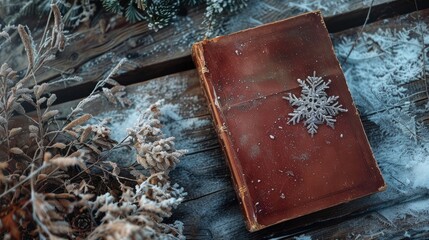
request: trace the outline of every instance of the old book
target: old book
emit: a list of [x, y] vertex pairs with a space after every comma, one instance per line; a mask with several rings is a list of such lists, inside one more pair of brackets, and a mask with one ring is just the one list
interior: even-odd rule
[[193, 56], [217, 129], [220, 141], [227, 157], [236, 191], [242, 205], [248, 229], [255, 231], [277, 223], [321, 210], [365, 196], [385, 189], [385, 184], [371, 150], [358, 114], [346, 84], [344, 75], [334, 53], [331, 41], [320, 12], [312, 12], [302, 15], [229, 35], [199, 42], [193, 46]]

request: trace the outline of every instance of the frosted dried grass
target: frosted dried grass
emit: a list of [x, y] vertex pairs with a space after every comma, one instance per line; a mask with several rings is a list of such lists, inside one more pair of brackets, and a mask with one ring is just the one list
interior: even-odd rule
[[182, 229], [177, 227], [178, 223], [171, 225], [162, 223], [163, 218], [170, 217], [172, 213], [172, 209], [182, 202], [185, 195], [184, 190], [176, 185], [171, 185], [164, 173], [158, 173], [152, 175], [139, 185], [135, 186], [135, 190], [126, 186], [121, 197], [117, 200], [108, 193], [98, 197], [91, 204], [96, 217], [103, 216], [101, 220], [102, 224], [97, 227], [88, 238], [91, 239], [97, 239], [107, 235], [112, 239], [184, 239], [182, 233]]
[[[171, 225], [163, 223], [164, 218], [170, 217], [174, 208], [182, 201], [185, 195], [182, 188], [171, 184], [167, 175], [183, 154], [184, 150], [175, 150], [173, 138], [163, 137], [159, 124], [157, 107], [151, 107], [132, 131], [132, 141], [125, 141], [118, 143], [111, 138], [109, 129], [105, 120], [94, 120], [91, 115], [83, 112], [84, 106], [100, 96], [105, 96], [107, 100], [125, 107], [132, 103], [125, 96], [125, 88], [111, 78], [118, 71], [126, 59], [121, 60], [108, 76], [97, 84], [93, 92], [78, 104], [65, 119], [61, 118], [62, 114], [52, 106], [58, 97], [49, 91], [50, 85], [37, 83], [38, 70], [48, 61], [55, 59], [55, 54], [64, 49], [67, 38], [64, 34], [62, 18], [56, 5], [51, 5], [54, 22], [49, 35], [47, 29], [38, 45], [34, 42], [29, 29], [19, 24], [17, 28], [27, 54], [28, 67], [26, 74], [20, 75], [5, 63], [0, 68], [0, 160], [0, 237], [16, 239], [24, 238], [41, 239], [77, 238], [138, 239], [158, 238], [167, 239], [183, 239], [182, 227], [180, 223]], [[112, 150], [122, 147], [132, 148], [153, 158], [159, 163], [149, 167], [140, 160], [136, 159], [142, 166], [136, 168], [120, 166], [109, 154]], [[24, 102], [36, 110], [28, 114], [23, 106]], [[150, 168], [151, 175], [144, 171], [143, 167]], [[142, 148], [151, 150], [145, 152]]]

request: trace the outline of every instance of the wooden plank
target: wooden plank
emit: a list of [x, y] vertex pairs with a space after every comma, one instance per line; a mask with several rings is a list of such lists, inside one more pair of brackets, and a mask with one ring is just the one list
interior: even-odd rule
[[[428, 57], [423, 55], [423, 48], [427, 48], [427, 42], [425, 42], [425, 47], [423, 47], [423, 41], [421, 29], [419, 24], [429, 24], [429, 10], [422, 10], [420, 11], [390, 19], [387, 21], [381, 21], [366, 25], [362, 34], [359, 28], [353, 28], [331, 35], [335, 46], [338, 46], [343, 39], [347, 38], [351, 39], [356, 43], [362, 43], [363, 40], [362, 35], [369, 35], [385, 31], [389, 31], [393, 33], [398, 32], [404, 29], [409, 29], [409, 36], [412, 36], [410, 40], [414, 40], [421, 45], [421, 52], [415, 62], [416, 65], [421, 65], [420, 73], [425, 70], [427, 75], [428, 70], [422, 65], [424, 64], [428, 65]], [[419, 106], [423, 106], [427, 102], [429, 93], [428, 94], [429, 81], [423, 74], [414, 78], [408, 79], [397, 86], [405, 89], [404, 94], [406, 97], [398, 104], [403, 105], [408, 103], [406, 102], [416, 102]], [[377, 51], [382, 52], [374, 58], [379, 60], [379, 65], [386, 65], [384, 58], [388, 58], [395, 54], [395, 45], [389, 49], [382, 49], [377, 41], [369, 37], [368, 42], [364, 43], [368, 49], [367, 53], [370, 54], [376, 55]], [[351, 53], [344, 64], [345, 56], [339, 53], [338, 57], [345, 70], [349, 70], [360, 63], [370, 59], [353, 59]], [[397, 45], [402, 44], [407, 44], [411, 45], [414, 43], [408, 42], [398, 42]], [[379, 109], [379, 111], [383, 111], [386, 109]], [[374, 113], [368, 113], [369, 115]]]
[[[115, 78], [123, 85], [127, 85], [165, 75], [194, 68], [190, 55], [190, 47], [192, 43], [203, 38], [205, 29], [201, 29], [203, 9], [196, 9], [189, 12], [188, 17], [182, 20], [175, 26], [164, 29], [156, 33], [149, 31], [140, 32], [132, 26], [122, 28], [127, 29], [123, 34], [130, 32], [136, 35], [128, 36], [127, 42], [120, 42], [115, 39], [110, 39], [117, 33], [98, 34], [98, 28], [92, 28], [91, 31], [97, 33], [92, 35], [106, 40], [95, 40], [95, 42], [106, 41], [115, 41], [114, 47], [110, 49], [108, 53], [103, 52], [95, 53], [95, 59], [88, 58], [85, 49], [66, 49], [64, 62], [58, 62], [57, 68], [72, 72], [84, 78], [84, 82], [72, 82], [68, 87], [84, 84], [74, 91], [78, 93], [92, 88], [99, 79], [122, 57], [126, 57], [130, 61], [121, 75]], [[292, 16], [303, 12], [289, 6], [287, 2], [272, 0], [264, 0], [257, 3], [253, 2], [249, 4], [249, 7], [238, 14], [230, 18], [223, 28], [222, 34], [225, 34]], [[351, 0], [348, 12], [337, 15], [339, 13], [329, 8], [325, 15], [327, 27], [331, 31], [339, 31], [353, 26], [362, 25], [365, 21], [369, 5], [364, 5], [361, 1]], [[412, 11], [414, 10], [414, 2], [407, 0], [391, 1], [382, 0], [374, 2], [369, 21], [374, 21], [381, 18], [385, 18]], [[49, 77], [42, 77], [42, 81], [57, 81], [59, 74], [50, 72]], [[76, 42], [77, 46], [87, 46], [88, 38], [82, 38], [81, 42]], [[69, 61], [69, 56], [76, 56], [80, 56], [82, 62]], [[429, 7], [429, 1], [419, 1], [419, 8]], [[68, 101], [76, 97], [85, 97], [81, 95], [69, 96], [58, 101]], [[64, 84], [52, 85], [54, 91], [63, 88]]]
[[[204, 36], [205, 30], [201, 24], [205, 10], [201, 7], [188, 10], [186, 17], [179, 17], [177, 22], [171, 26], [156, 32], [149, 30], [144, 23], [126, 24], [117, 19], [111, 25], [117, 25], [107, 30], [105, 26], [111, 20], [105, 16], [95, 17], [90, 28], [81, 28], [75, 35], [68, 48], [63, 53], [58, 53], [57, 60], [53, 61], [45, 68], [40, 70], [37, 77], [39, 82], [52, 82], [51, 90], [60, 91], [66, 87], [77, 86], [74, 90], [74, 95], [61, 92], [59, 102], [63, 102], [82, 97], [94, 86], [96, 81], [100, 80], [121, 58], [128, 58], [128, 62], [123, 68], [118, 79], [121, 83], [125, 85], [193, 68], [190, 56], [190, 45]], [[241, 12], [235, 15], [229, 16], [229, 21], [221, 23], [222, 34], [233, 32], [246, 28], [292, 16], [308, 9], [304, 8], [298, 8], [290, 2], [271, 0], [265, 0], [256, 2], [249, 2], [249, 6]], [[363, 24], [370, 4], [359, 0], [348, 0], [341, 2], [345, 8], [329, 7], [321, 8], [325, 13], [328, 28], [332, 31], [338, 31], [349, 27]], [[369, 22], [394, 15], [414, 10], [414, 2], [409, 0], [379, 0], [374, 2], [371, 12]], [[76, 81], [60, 82], [60, 78], [75, 75], [82, 77], [84, 81]], [[25, 63], [25, 57], [11, 65], [16, 69], [24, 69]], [[429, 2], [418, 0], [420, 8], [429, 7]], [[13, 53], [1, 54], [6, 57]], [[317, 8], [317, 4], [309, 7]]]
[[[143, 108], [158, 99], [165, 98], [165, 104], [172, 104], [177, 107], [176, 111], [180, 117], [175, 119], [166, 117], [165, 128], [167, 133], [173, 134], [177, 139], [178, 146], [189, 149], [190, 153], [185, 156], [181, 162], [171, 174], [172, 179], [185, 188], [188, 193], [186, 200], [175, 212], [173, 218], [182, 220], [185, 224], [185, 231], [189, 239], [231, 239], [235, 238], [258, 239], [280, 236], [292, 236], [313, 230], [312, 235], [325, 237], [336, 236], [340, 238], [345, 237], [347, 233], [332, 232], [338, 224], [344, 221], [349, 230], [353, 226], [360, 226], [362, 230], [366, 225], [359, 225], [366, 216], [373, 216], [374, 211], [402, 204], [413, 199], [428, 198], [427, 192], [422, 189], [405, 193], [401, 193], [394, 189], [390, 189], [386, 192], [368, 197], [301, 218], [283, 223], [255, 233], [250, 233], [246, 231], [243, 218], [231, 183], [229, 171], [212, 125], [210, 116], [195, 71], [191, 70], [186, 72], [180, 73], [129, 86], [128, 91], [132, 99], [137, 99], [137, 103], [132, 109], [118, 109], [113, 112], [105, 112], [109, 105], [105, 99], [100, 99], [86, 107], [86, 111], [96, 114], [101, 114], [100, 117], [113, 116], [126, 119], [133, 112]], [[65, 113], [77, 102], [70, 102], [59, 106]], [[364, 119], [364, 124], [366, 129], [372, 128], [374, 124]], [[369, 134], [376, 135], [381, 133], [374, 131]], [[393, 226], [389, 231], [394, 231]], [[144, 97], [144, 101], [138, 100]]]

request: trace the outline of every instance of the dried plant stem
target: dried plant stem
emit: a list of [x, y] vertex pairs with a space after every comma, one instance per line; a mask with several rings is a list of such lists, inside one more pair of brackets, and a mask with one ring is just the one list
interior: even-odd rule
[[[38, 225], [42, 227], [42, 229], [45, 233], [49, 233], [48, 229], [47, 228], [39, 219], [36, 213], [36, 209], [37, 207], [35, 203], [35, 195], [36, 193], [34, 189], [34, 164], [31, 164], [30, 172], [29, 176], [31, 176], [30, 179], [30, 184], [31, 198], [30, 202], [32, 205], [32, 214], [33, 218], [37, 223]], [[39, 235], [41, 235], [40, 232]]]
[[[48, 17], [44, 30], [39, 46], [38, 54], [40, 55], [41, 52], [43, 48], [43, 44], [45, 40], [47, 33], [50, 21], [52, 14], [52, 9], [51, 7]], [[51, 4], [53, 4], [53, 0], [51, 0]]]
[[[104, 155], [101, 157], [97, 158], [97, 160], [84, 169], [82, 169], [82, 171], [75, 175], [71, 178], [68, 180], [71, 181], [75, 180], [75, 179], [83, 174], [89, 170], [90, 170], [95, 166], [107, 156], [108, 156], [110, 152], [121, 147], [123, 147], [124, 146], [120, 144], [124, 143], [129, 137], [130, 136], [126, 136], [124, 139], [112, 148]], [[54, 192], [60, 189], [59, 188], [59, 187], [52, 191]]]
[[366, 26], [367, 22], [368, 22], [371, 11], [373, 6], [374, 0], [372, 0], [368, 10], [366, 18], [362, 27], [358, 33], [356, 38], [351, 48], [347, 54], [345, 59], [342, 61], [341, 65], [343, 65], [348, 62], [347, 61], [352, 52], [356, 46], [359, 39], [362, 35], [363, 31]]
[[89, 96], [95, 95], [93, 94], [100, 88], [104, 86], [109, 79], [113, 77], [113, 75], [117, 73], [122, 65], [128, 60], [126, 58], [122, 58], [118, 63], [110, 72], [107, 77], [103, 80], [98, 82], [93, 90], [90, 94]]
[[92, 91], [89, 95], [89, 96], [84, 99], [77, 104], [76, 108], [74, 108], [67, 118], [67, 121], [75, 114], [82, 109], [82, 107], [86, 104], [88, 99], [91, 99], [100, 88], [103, 87], [110, 78], [119, 71], [120, 67], [128, 60], [126, 58], [122, 58], [118, 63], [110, 72], [106, 78], [101, 81], [98, 82]]
[[107, 170], [102, 167], [98, 166], [96, 166], [94, 167], [104, 172], [105, 173], [110, 175], [118, 179], [118, 183], [119, 182], [119, 178], [120, 179], [126, 180], [132, 182], [137, 182], [137, 180], [136, 179], [132, 179], [125, 177], [116, 175], [111, 172]]
[[[37, 225], [41, 227], [43, 231], [44, 232], [50, 236], [51, 236], [49, 229], [48, 229], [44, 223], [42, 223], [36, 213], [36, 209], [37, 207], [35, 203], [36, 201], [36, 196], [35, 198], [36, 193], [33, 189], [33, 185], [32, 187], [31, 193], [31, 197], [30, 201], [32, 205], [32, 216], [34, 220], [37, 224]], [[39, 235], [43, 240], [43, 236], [40, 232]]]
[[[3, 113], [4, 114], [3, 116], [6, 121], [6, 123], [4, 124], [6, 144], [7, 144], [7, 149], [9, 149], [11, 148], [9, 134], [9, 117], [6, 110], [4, 108]], [[2, 102], [3, 106], [6, 106], [7, 100], [7, 84], [5, 83], [1, 83], [3, 84], [3, 88], [1, 88], [5, 91], [2, 94]], [[7, 154], [8, 160], [7, 158], [8, 163], [11, 159], [10, 156], [10, 153]]]
[[[118, 72], [120, 68], [127, 60], [126, 58], [122, 58], [118, 63], [110, 72], [107, 77], [103, 79], [104, 80], [98, 82], [90, 94], [85, 99], [81, 100], [67, 117], [63, 125], [63, 129], [68, 125], [70, 124], [70, 120], [77, 112], [81, 111], [82, 107], [96, 94], [97, 90], [105, 85], [107, 81], [112, 78], [114, 74]], [[49, 145], [53, 143], [55, 141], [58, 136], [60, 132], [58, 132], [51, 140], [49, 144]]]
[[[50, 166], [49, 164], [43, 164], [43, 165], [33, 171], [25, 178], [1, 194], [0, 195], [0, 199], [7, 195], [8, 194], [14, 191], [19, 187], [31, 179], [43, 170]], [[35, 165], [33, 164], [32, 164], [33, 166]]]
[[[35, 46], [29, 29], [21, 24], [17, 29], [27, 54], [27, 71], [21, 79], [16, 78], [16, 73], [6, 64], [2, 65], [0, 71], [0, 102], [3, 106], [0, 112], [1, 131], [4, 154], [8, 156], [8, 162], [0, 161], [0, 199], [3, 204], [0, 211], [12, 217], [4, 221], [3, 213], [0, 220], [0, 236], [10, 235], [13, 239], [30, 238], [46, 239], [75, 238], [82, 239], [93, 236], [107, 237], [116, 236], [116, 239], [129, 239], [133, 233], [121, 231], [123, 227], [132, 229], [140, 236], [152, 238], [156, 236], [162, 239], [184, 239], [181, 224], [170, 225], [163, 222], [164, 218], [171, 216], [173, 208], [182, 202], [186, 193], [175, 184], [171, 184], [168, 175], [185, 151], [174, 149], [174, 137], [164, 138], [160, 128], [159, 111], [156, 104], [147, 110], [146, 114], [121, 142], [117, 143], [112, 137], [106, 121], [91, 123], [91, 114], [81, 114], [83, 106], [103, 93], [110, 102], [127, 106], [131, 104], [125, 96], [125, 88], [113, 79], [127, 59], [122, 59], [95, 87], [87, 98], [81, 101], [71, 113], [60, 119], [56, 117], [60, 111], [51, 108], [58, 96], [49, 91], [49, 83], [38, 84], [36, 72], [52, 59], [57, 51], [62, 51], [65, 41], [61, 14], [57, 5], [51, 5], [51, 9], [40, 44]], [[128, 167], [119, 164], [111, 152], [122, 147], [127, 147], [134, 151], [139, 151], [145, 148], [152, 148], [156, 150], [151, 159], [157, 156], [157, 161], [166, 163], [155, 170], [145, 171], [140, 168]], [[89, 215], [91, 227], [83, 231], [74, 218], [80, 218], [82, 211]], [[16, 113], [22, 114], [27, 125], [13, 128], [9, 122]], [[34, 114], [27, 114], [21, 103], [30, 103], [34, 108]], [[49, 27], [52, 23], [54, 17], [51, 37]], [[109, 229], [116, 224], [119, 223], [119, 228]], [[111, 90], [104, 85], [113, 85]]]

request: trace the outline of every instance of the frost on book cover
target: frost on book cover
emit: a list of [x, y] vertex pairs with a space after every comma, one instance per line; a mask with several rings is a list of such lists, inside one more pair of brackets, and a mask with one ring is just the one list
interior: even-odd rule
[[225, 36], [199, 42], [193, 45], [193, 56], [201, 81], [231, 172], [235, 189], [242, 206], [248, 229], [254, 231], [359, 198], [385, 189], [385, 184], [371, 150], [356, 108], [346, 84], [345, 78], [334, 52], [329, 35], [320, 12], [311, 12], [306, 14]]

